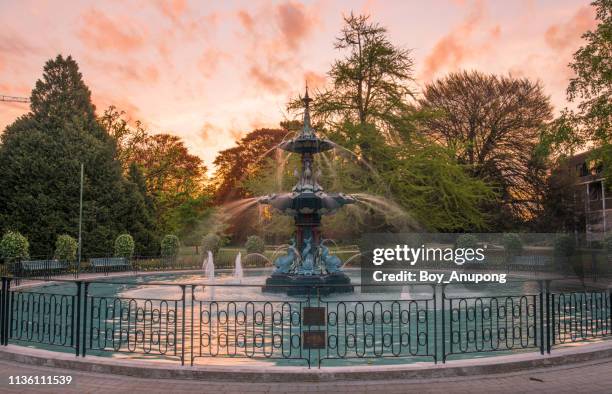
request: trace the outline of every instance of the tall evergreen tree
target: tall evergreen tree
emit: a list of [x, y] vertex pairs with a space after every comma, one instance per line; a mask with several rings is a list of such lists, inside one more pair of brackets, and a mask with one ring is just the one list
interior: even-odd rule
[[[32, 256], [47, 256], [53, 254], [53, 247], [57, 234], [69, 234], [76, 235], [78, 227], [79, 191], [79, 178], [80, 164], [85, 166], [83, 205], [83, 255], [106, 254], [112, 251], [112, 242], [119, 233], [133, 227], [145, 216], [135, 203], [137, 191], [126, 193], [128, 185], [122, 176], [120, 164], [116, 158], [116, 145], [96, 119], [95, 108], [91, 101], [91, 92], [85, 84], [76, 62], [70, 57], [59, 56], [45, 63], [42, 79], [37, 81], [31, 95], [31, 112], [19, 118], [4, 131], [0, 148], [0, 167], [3, 171], [0, 177], [0, 222], [3, 227], [19, 230], [30, 239]], [[133, 212], [131, 224], [126, 223], [126, 212]]]

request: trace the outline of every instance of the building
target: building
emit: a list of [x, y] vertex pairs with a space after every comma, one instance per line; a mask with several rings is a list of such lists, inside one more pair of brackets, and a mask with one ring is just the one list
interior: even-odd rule
[[592, 158], [594, 151], [588, 151], [571, 157], [568, 161], [567, 169], [570, 181], [573, 204], [574, 220], [574, 232], [579, 233], [586, 233], [586, 242], [602, 241], [608, 232], [612, 231], [612, 193], [606, 193], [601, 161]]

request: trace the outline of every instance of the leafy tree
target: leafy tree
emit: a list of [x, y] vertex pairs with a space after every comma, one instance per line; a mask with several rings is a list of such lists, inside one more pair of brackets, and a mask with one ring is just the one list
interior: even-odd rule
[[29, 258], [29, 243], [26, 237], [15, 231], [7, 231], [0, 241], [0, 255], [5, 262], [11, 262]]
[[[333, 129], [346, 122], [363, 125], [370, 124], [376, 125], [376, 129], [388, 141], [398, 141], [402, 135], [410, 129], [411, 113], [407, 99], [414, 94], [409, 86], [413, 79], [413, 61], [408, 50], [400, 48], [392, 44], [387, 36], [387, 29], [379, 24], [370, 22], [369, 17], [352, 13], [344, 18], [345, 24], [335, 42], [335, 48], [346, 53], [345, 57], [334, 62], [328, 74], [331, 80], [331, 87], [315, 95], [312, 108], [313, 116]], [[302, 104], [299, 98], [289, 104], [290, 109], [301, 109]], [[361, 147], [367, 151], [366, 146]]]
[[[125, 217], [127, 212], [134, 212], [133, 200], [125, 194], [125, 180], [122, 175], [121, 166], [116, 159], [116, 144], [97, 120], [89, 89], [85, 84], [76, 62], [70, 57], [58, 56], [45, 64], [42, 78], [37, 81], [31, 96], [31, 112], [19, 118], [4, 131], [0, 148], [0, 167], [4, 170], [0, 182], [0, 221], [5, 227], [19, 230], [28, 236], [32, 244], [32, 252], [36, 255], [49, 255], [53, 254], [56, 234], [73, 233], [78, 227], [80, 178], [80, 164], [84, 163], [83, 228], [83, 254], [107, 254], [112, 248], [112, 241], [115, 236], [126, 229]], [[133, 213], [131, 226], [140, 220], [140, 215]]]
[[[249, 192], [244, 188], [242, 184], [249, 174], [252, 174], [265, 165], [265, 159], [272, 154], [274, 149], [290, 131], [281, 129], [258, 129], [249, 133], [238, 142], [236, 147], [230, 148], [219, 152], [214, 162], [217, 169], [214, 178], [216, 189], [216, 201], [222, 203], [249, 196]], [[285, 124], [291, 126], [293, 124]]]
[[203, 237], [202, 242], [202, 250], [205, 255], [210, 251], [216, 256], [221, 246], [221, 239], [216, 233], [210, 233]]
[[570, 81], [567, 91], [568, 99], [572, 101], [580, 100], [578, 107], [579, 112], [575, 114], [576, 125], [590, 136], [594, 136], [599, 142], [611, 143], [612, 117], [612, 0], [597, 0], [590, 4], [595, 7], [598, 24], [594, 30], [585, 32], [582, 37], [586, 42], [574, 55], [573, 60], [569, 65], [576, 74]]
[[[498, 218], [497, 223], [500, 227], [510, 219], [519, 220], [529, 219], [541, 209], [541, 195], [546, 171], [536, 157], [540, 134], [548, 121], [552, 118], [552, 108], [539, 83], [534, 83], [527, 79], [519, 79], [508, 76], [487, 75], [476, 71], [453, 73], [426, 86], [420, 104], [423, 111], [432, 115], [421, 118], [422, 129], [436, 142], [453, 150], [459, 163], [463, 164], [476, 177], [494, 185], [500, 191], [505, 214]], [[496, 204], [488, 208], [492, 211], [499, 210]]]
[[111, 105], [107, 108], [99, 119], [100, 124], [115, 141], [117, 148], [117, 157], [122, 165], [124, 172], [127, 172], [132, 163], [137, 163], [146, 149], [149, 135], [147, 131], [140, 120], [135, 120], [135, 127], [130, 127], [126, 118], [126, 113], [117, 109], [116, 107]]
[[114, 246], [114, 255], [117, 257], [121, 257], [130, 258], [134, 255], [135, 245], [134, 240], [130, 234], [124, 233], [126, 234], [121, 234], [115, 239]]
[[136, 253], [139, 255], [151, 256], [156, 255], [159, 249], [159, 236], [158, 223], [156, 223], [156, 215], [154, 203], [148, 193], [144, 177], [140, 168], [136, 163], [132, 163], [129, 167], [127, 181], [124, 182], [123, 193], [126, 199], [132, 203], [124, 210], [122, 217], [123, 229], [133, 235], [136, 245]]
[[69, 235], [65, 234], [58, 236], [56, 241], [54, 257], [59, 260], [68, 261], [75, 261], [77, 252], [78, 246], [76, 239]]

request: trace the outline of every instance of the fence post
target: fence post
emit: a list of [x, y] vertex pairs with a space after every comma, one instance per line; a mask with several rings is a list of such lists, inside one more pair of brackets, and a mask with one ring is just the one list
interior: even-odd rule
[[547, 354], [550, 354], [551, 348], [551, 328], [552, 330], [551, 321], [550, 293], [549, 290], [549, 282], [546, 282], [546, 334]]
[[442, 357], [442, 363], [444, 364], [446, 360], [446, 355], [445, 351], [446, 351], [445, 347], [446, 345], [445, 341], [446, 337], [445, 314], [445, 289], [443, 285], [442, 289], [441, 300], [441, 321], [442, 325], [441, 336], [442, 341], [441, 345]]
[[541, 285], [539, 297], [539, 304], [540, 314], [539, 318], [540, 326], [540, 352], [542, 356], [544, 353], [544, 343], [545, 339], [544, 334], [544, 295], [545, 289], [542, 283]]
[[[77, 287], [76, 300], [76, 308], [73, 301], [73, 315], [76, 319], [75, 325], [73, 331], [73, 338], [75, 338], [75, 355], [77, 358], [80, 354], [81, 336], [81, 309], [82, 284], [81, 280], [76, 282]], [[75, 314], [75, 307], [77, 312]]]
[[181, 363], [182, 367], [184, 365], [185, 357], [185, 319], [186, 297], [186, 290], [185, 285], [181, 285], [182, 295], [182, 316], [181, 321], [182, 319], [181, 326], [182, 331], [181, 340]]
[[2, 280], [0, 296], [0, 344], [5, 345], [5, 322], [7, 315], [5, 308], [6, 302], [6, 277], [3, 276], [1, 279]]
[[3, 286], [4, 294], [2, 302], [3, 306], [2, 322], [3, 338], [2, 345], [8, 345], [8, 340], [10, 336], [10, 329], [11, 309], [11, 305], [10, 301], [11, 299], [10, 286], [11, 282], [11, 278], [5, 277], [3, 282]]

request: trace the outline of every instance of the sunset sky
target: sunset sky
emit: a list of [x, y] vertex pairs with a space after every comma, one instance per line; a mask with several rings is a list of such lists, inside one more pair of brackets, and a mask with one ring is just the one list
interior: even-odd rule
[[[257, 127], [275, 127], [286, 116], [285, 105], [288, 99], [302, 92], [305, 78], [314, 88], [326, 84], [325, 74], [334, 58], [340, 55], [332, 46], [342, 24], [342, 15], [352, 12], [365, 13], [388, 28], [392, 43], [413, 50], [418, 87], [450, 71], [465, 68], [497, 73], [507, 73], [541, 80], [556, 109], [566, 106], [565, 91], [571, 72], [567, 66], [572, 54], [581, 44], [581, 34], [594, 26], [594, 14], [587, 1], [567, 0], [466, 1], [456, 0], [402, 1], [189, 1], [56, 1], [0, 0], [0, 94], [28, 96], [46, 60], [60, 53], [73, 56], [79, 64], [99, 112], [111, 104], [127, 112], [132, 119], [141, 119], [152, 132], [167, 132], [181, 136], [193, 153], [199, 155], [209, 167], [218, 151], [233, 146], [235, 139]], [[29, 109], [26, 104], [0, 102], [0, 130]]]

